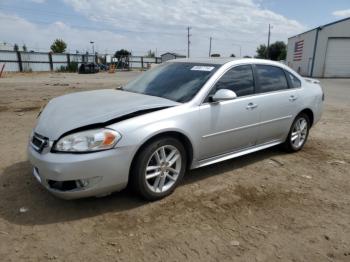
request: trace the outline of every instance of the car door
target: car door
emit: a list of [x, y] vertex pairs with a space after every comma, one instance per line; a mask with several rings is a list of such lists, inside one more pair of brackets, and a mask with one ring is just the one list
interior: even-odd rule
[[216, 83], [210, 92], [208, 97], [214, 94], [218, 89], [228, 89], [234, 91], [238, 97], [234, 99], [220, 102], [212, 103], [207, 99], [200, 107], [199, 114], [201, 141], [199, 151], [199, 160], [201, 160], [226, 153], [240, 150], [254, 145], [256, 141], [257, 134], [258, 110], [259, 108], [254, 94], [255, 90], [255, 82], [251, 65], [239, 65], [228, 70]]
[[258, 64], [254, 66], [257, 83], [257, 91], [259, 94], [256, 99], [256, 103], [259, 104], [260, 119], [257, 144], [262, 144], [282, 140], [286, 137], [294, 118], [298, 112], [300, 105], [299, 88], [294, 88], [290, 80], [287, 79], [287, 74], [282, 68], [277, 66]]

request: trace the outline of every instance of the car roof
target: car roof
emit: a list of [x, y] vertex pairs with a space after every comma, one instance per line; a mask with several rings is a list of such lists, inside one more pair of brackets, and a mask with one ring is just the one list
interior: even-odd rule
[[265, 59], [247, 58], [223, 58], [219, 57], [221, 58], [185, 58], [169, 60], [168, 62], [181, 62], [192, 63], [197, 64], [195, 63], [206, 64], [212, 64], [223, 65], [230, 62], [234, 62], [234, 64], [239, 64], [244, 63], [251, 64], [255, 63], [256, 64], [265, 64], [272, 65], [283, 66], [283, 64], [279, 62], [269, 60]]
[[236, 58], [180, 58], [182, 59], [177, 59], [169, 60], [169, 62], [179, 62], [194, 63], [211, 64], [215, 64], [222, 65], [229, 62], [236, 60], [239, 60]]
[[231, 65], [250, 64], [258, 64], [276, 66], [293, 73], [293, 74], [298, 76], [301, 80], [302, 77], [299, 74], [289, 67], [281, 62], [264, 59], [248, 58], [234, 58], [230, 57], [232, 58], [189, 58], [177, 59], [169, 60], [165, 63], [181, 63], [181, 62], [185, 63], [202, 64], [206, 64], [219, 65], [221, 66], [225, 64], [230, 63]]

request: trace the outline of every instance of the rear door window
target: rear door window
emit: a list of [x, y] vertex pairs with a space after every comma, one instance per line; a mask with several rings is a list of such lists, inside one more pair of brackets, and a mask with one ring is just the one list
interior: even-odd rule
[[281, 90], [288, 89], [288, 84], [284, 70], [276, 66], [264, 65], [256, 65], [256, 70], [259, 82], [259, 92], [261, 93], [277, 91]]

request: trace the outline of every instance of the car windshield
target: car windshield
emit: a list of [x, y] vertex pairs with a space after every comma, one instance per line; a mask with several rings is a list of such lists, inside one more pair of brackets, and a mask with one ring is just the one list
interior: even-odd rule
[[171, 100], [183, 103], [191, 100], [201, 88], [204, 84], [219, 67], [220, 65], [195, 63], [177, 62], [169, 62], [160, 65], [153, 69], [146, 72], [136, 79], [126, 85], [122, 90], [165, 98]]

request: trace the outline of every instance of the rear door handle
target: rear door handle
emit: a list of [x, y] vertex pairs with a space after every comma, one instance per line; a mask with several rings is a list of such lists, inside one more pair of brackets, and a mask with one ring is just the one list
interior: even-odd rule
[[253, 103], [249, 103], [246, 107], [247, 110], [252, 109], [254, 109], [258, 107], [258, 105]]
[[289, 98], [290, 101], [293, 102], [296, 100], [297, 100], [297, 96], [293, 95], [292, 94]]

